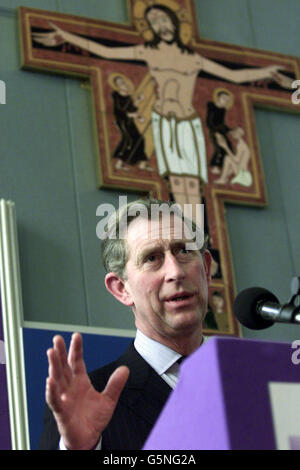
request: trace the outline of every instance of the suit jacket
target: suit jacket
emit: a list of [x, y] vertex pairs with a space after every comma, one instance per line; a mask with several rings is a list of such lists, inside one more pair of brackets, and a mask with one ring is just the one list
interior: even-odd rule
[[[134, 450], [142, 448], [150, 432], [167, 400], [172, 389], [138, 353], [132, 343], [128, 350], [117, 360], [89, 374], [92, 383], [96, 390], [101, 392], [105, 387], [108, 380], [113, 371], [121, 365], [127, 365], [130, 371], [129, 378], [120, 397], [112, 418], [102, 435], [102, 450]], [[59, 442], [60, 438], [52, 412], [47, 406], [44, 417], [44, 430], [40, 440], [40, 450], [57, 450], [59, 446]]]

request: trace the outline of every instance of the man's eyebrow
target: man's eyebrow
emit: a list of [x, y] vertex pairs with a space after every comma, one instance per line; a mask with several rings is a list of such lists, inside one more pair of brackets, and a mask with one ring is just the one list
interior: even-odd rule
[[[139, 263], [149, 254], [156, 251], [164, 251], [165, 247], [163, 243], [154, 243], [143, 248], [141, 250], [137, 255], [137, 263]], [[185, 245], [186, 243], [190, 243], [194, 241], [193, 239], [174, 239], [170, 241], [169, 245], [171, 249], [173, 249], [177, 247], [181, 247]]]
[[170, 246], [172, 247], [176, 246], [175, 247], [180, 245], [181, 246], [187, 244], [185, 243], [190, 243], [194, 241], [194, 238], [188, 239], [184, 238], [186, 239], [175, 239], [170, 242]]
[[137, 263], [139, 263], [150, 253], [154, 251], [163, 251], [164, 249], [164, 247], [162, 243], [154, 243], [151, 245], [149, 245], [141, 249], [140, 252], [137, 253]]

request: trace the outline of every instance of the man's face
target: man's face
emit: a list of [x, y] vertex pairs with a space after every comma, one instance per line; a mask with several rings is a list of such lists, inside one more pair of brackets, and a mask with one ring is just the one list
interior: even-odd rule
[[127, 248], [129, 252], [129, 258], [126, 267], [126, 273], [125, 288], [129, 294], [136, 322], [136, 326], [145, 334], [154, 339], [159, 341], [163, 338], [174, 338], [198, 332], [202, 334], [202, 323], [207, 310], [208, 287], [210, 279], [210, 255], [207, 251], [203, 255], [197, 250], [186, 251], [185, 244], [192, 238], [183, 234], [183, 224], [180, 219], [171, 217], [171, 225], [168, 217], [164, 217], [157, 221], [151, 221], [140, 218], [133, 221], [129, 226], [127, 236]]
[[163, 41], [167, 42], [171, 42], [174, 38], [175, 28], [169, 16], [164, 12], [158, 9], [153, 8], [147, 13], [147, 18], [153, 30]]

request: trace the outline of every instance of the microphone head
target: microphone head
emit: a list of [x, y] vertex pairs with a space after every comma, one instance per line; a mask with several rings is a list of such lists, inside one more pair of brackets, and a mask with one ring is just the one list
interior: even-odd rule
[[273, 325], [275, 323], [273, 321], [265, 319], [258, 313], [257, 307], [258, 303], [265, 302], [274, 302], [279, 304], [279, 302], [275, 295], [266, 289], [258, 287], [253, 287], [244, 290], [238, 294], [235, 300], [234, 305], [234, 313], [240, 323], [250, 329], [259, 330], [267, 328]]

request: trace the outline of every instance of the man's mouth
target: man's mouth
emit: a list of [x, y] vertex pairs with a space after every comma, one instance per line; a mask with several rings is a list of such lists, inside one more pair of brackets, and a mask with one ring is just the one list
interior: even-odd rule
[[178, 293], [171, 296], [166, 299], [167, 302], [174, 302], [174, 303], [178, 302], [187, 301], [193, 297], [194, 295], [193, 293], [185, 292], [181, 292], [183, 293]]

